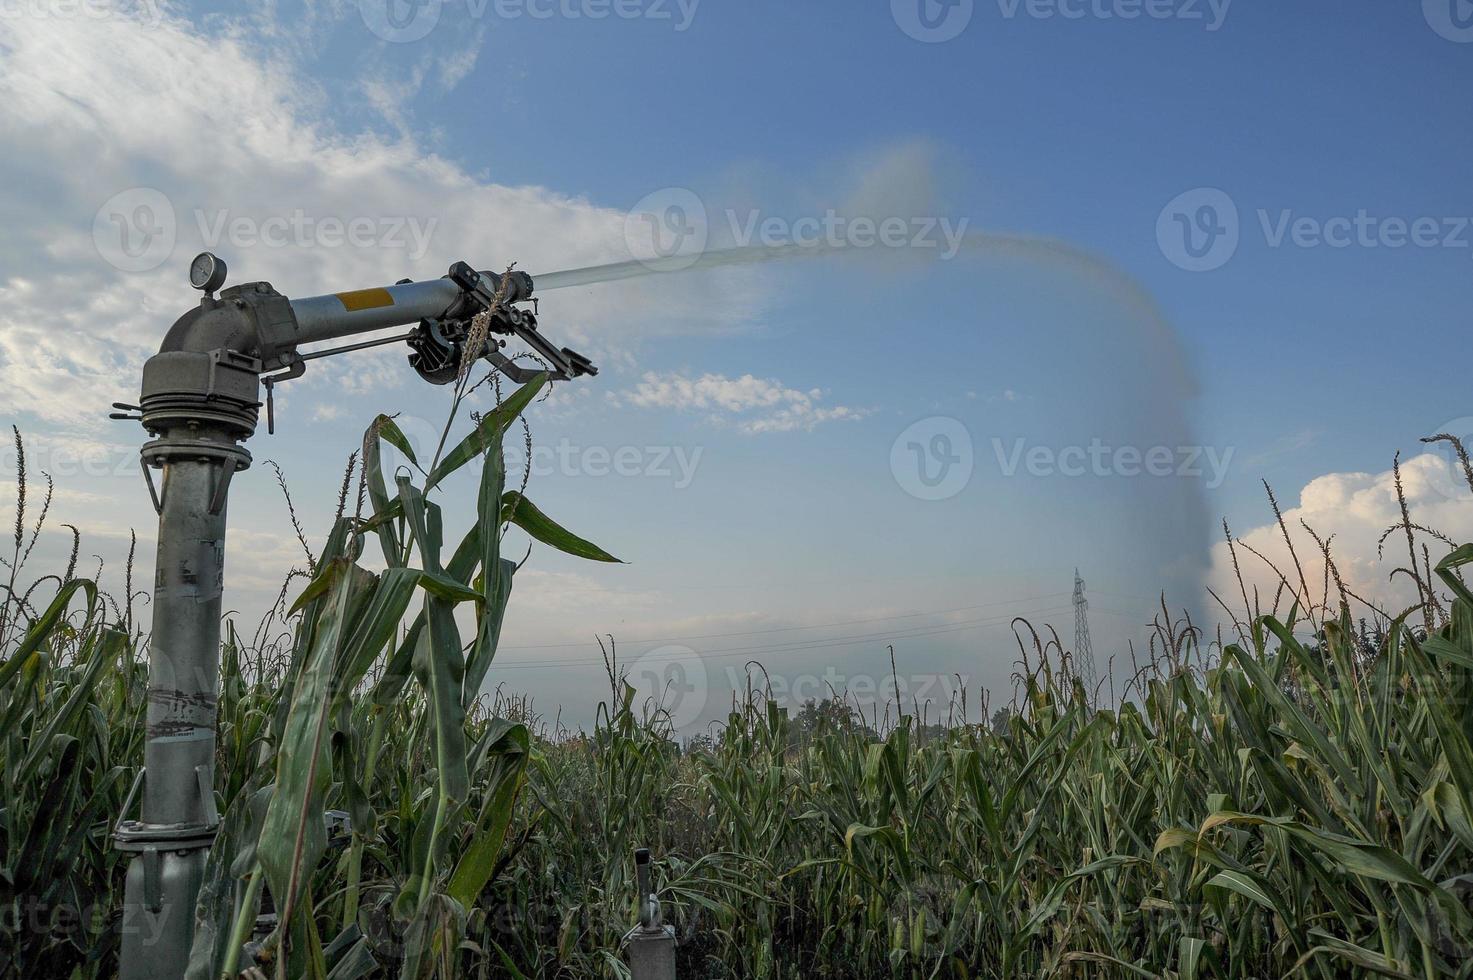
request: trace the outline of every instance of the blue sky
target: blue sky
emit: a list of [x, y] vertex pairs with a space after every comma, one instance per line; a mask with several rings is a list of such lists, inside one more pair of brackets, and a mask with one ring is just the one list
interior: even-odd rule
[[[1434, 34], [1416, 3], [1231, 3], [1217, 31], [1206, 1], [1176, 8], [1200, 20], [1008, 19], [996, 2], [978, 3], [967, 30], [950, 42], [924, 45], [900, 34], [886, 4], [703, 3], [684, 33], [668, 21], [499, 20], [447, 3], [439, 27], [423, 42], [375, 49], [370, 57], [413, 65], [440, 36], [468, 27], [486, 38], [476, 67], [456, 91], [478, 108], [428, 92], [409, 102], [418, 126], [443, 134], [442, 149], [510, 183], [538, 184], [618, 206], [665, 186], [717, 185], [731, 172], [799, 173], [814, 182], [844, 158], [919, 138], [945, 155], [947, 213], [970, 217], [974, 226], [1053, 235], [1106, 255], [1148, 287], [1176, 323], [1202, 371], [1201, 427], [1248, 454], [1272, 454], [1295, 431], [1314, 441], [1311, 453], [1283, 453], [1264, 472], [1231, 484], [1219, 509], [1248, 520], [1258, 506], [1257, 476], [1299, 484], [1329, 468], [1368, 468], [1432, 423], [1462, 415], [1453, 386], [1419, 385], [1419, 349], [1456, 351], [1466, 336], [1472, 249], [1272, 249], [1257, 232], [1228, 266], [1210, 275], [1187, 274], [1162, 259], [1154, 234], [1157, 213], [1176, 193], [1205, 185], [1228, 191], [1256, 233], [1259, 209], [1325, 219], [1366, 209], [1375, 215], [1456, 217], [1470, 214], [1467, 110], [1454, 95], [1470, 80], [1470, 49]], [[1350, 398], [1343, 392], [1398, 389], [1395, 399]], [[352, 36], [326, 49], [352, 65]], [[968, 387], [967, 371], [954, 371], [953, 384]], [[1297, 392], [1290, 412], [1279, 393]]]
[[[113, 562], [130, 526], [150, 545], [149, 515], [130, 458], [136, 434], [97, 420], [111, 400], [132, 396], [140, 361], [190, 299], [183, 268], [216, 218], [244, 220], [248, 231], [213, 243], [240, 282], [263, 277], [295, 296], [439, 275], [455, 259], [538, 272], [629, 258], [629, 210], [693, 192], [719, 241], [733, 219], [889, 218], [1032, 239], [1035, 244], [974, 244], [950, 260], [933, 248], [851, 248], [838, 256], [547, 292], [541, 304], [544, 331], [594, 355], [605, 369], [532, 413], [533, 437], [552, 465], [528, 491], [548, 511], [631, 562], [597, 569], [536, 551], [518, 587], [499, 679], [585, 721], [601, 684], [593, 632], [623, 636], [628, 657], [672, 657], [708, 678], [690, 725], [718, 714], [735, 666], [753, 653], [787, 679], [885, 674], [891, 641], [915, 679], [961, 674], [1005, 700], [1015, 648], [1005, 614], [1018, 610], [1073, 634], [1068, 592], [1076, 565], [1089, 581], [1096, 648], [1125, 658], [1162, 590], [1209, 627], [1222, 616], [1204, 590], [1227, 588], [1219, 518], [1271, 556], [1278, 545], [1260, 481], [1270, 480], [1290, 514], [1338, 536], [1342, 569], [1367, 594], [1394, 600], [1374, 544], [1394, 506], [1386, 472], [1397, 449], [1411, 459], [1410, 492], [1450, 534], [1472, 526], [1445, 462], [1417, 439], [1473, 415], [1464, 383], [1473, 262], [1466, 87], [1473, 75], [1473, 41], [1451, 3], [975, 0], [950, 10], [967, 26], [934, 44], [908, 36], [917, 0], [807, 3], [625, 0], [626, 17], [568, 17], [598, 1], [429, 3], [396, 11], [418, 40], [384, 41], [381, 4], [143, 5], [130, 1], [88, 16], [45, 2], [0, 16], [0, 136], [23, 151], [0, 164], [0, 196], [19, 219], [0, 235], [0, 358], [8, 387], [3, 406], [68, 492], [57, 500]], [[252, 452], [281, 463], [314, 534], [330, 517], [340, 465], [375, 412], [392, 411], [430, 440], [445, 401], [386, 353], [340, 360], [281, 392], [278, 435], [253, 439]], [[267, 468], [236, 488], [228, 569], [243, 616], [271, 597], [294, 551]], [[153, 267], [121, 269], [108, 215], [133, 216], [144, 192], [166, 201], [174, 243]], [[970, 444], [971, 477], [938, 500], [921, 499], [906, 468], [958, 430]], [[258, 242], [265, 221], [302, 212], [315, 219], [369, 219], [378, 237], [355, 247], [292, 233], [279, 245]], [[1209, 203], [1212, 228], [1235, 229], [1197, 272], [1181, 243]], [[1121, 449], [1170, 451], [1169, 475], [1143, 475]], [[1094, 445], [1111, 453], [1105, 472], [1066, 473]], [[385, 222], [429, 228], [423, 247], [392, 239]], [[624, 449], [627, 474], [605, 472]]]

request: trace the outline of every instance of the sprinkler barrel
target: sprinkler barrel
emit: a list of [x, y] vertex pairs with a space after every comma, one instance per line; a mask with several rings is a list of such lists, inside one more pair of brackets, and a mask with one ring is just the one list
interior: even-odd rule
[[[403, 282], [390, 286], [312, 297], [289, 302], [297, 322], [298, 343], [308, 343], [339, 338], [360, 333], [417, 323], [423, 320], [467, 319], [482, 309], [467, 289], [468, 277], [456, 278], [455, 270], [471, 270], [465, 263], [457, 263], [451, 274], [441, 279], [422, 282]], [[533, 299], [533, 279], [525, 273], [512, 271], [505, 274], [510, 280], [500, 302], [506, 306]], [[494, 295], [501, 287], [502, 273], [480, 272], [472, 274], [483, 278]]]
[[[166, 336], [161, 350], [208, 350], [224, 346], [243, 351], [256, 351], [267, 370], [282, 366], [272, 355], [300, 346], [414, 324], [427, 320], [465, 320], [482, 311], [483, 303], [468, 292], [465, 284], [478, 285], [467, 276], [458, 281], [448, 276], [421, 282], [403, 281], [394, 285], [329, 294], [293, 300], [276, 293], [269, 283], [250, 283], [226, 289], [218, 299], [207, 293], [200, 305], [180, 318]], [[508, 306], [533, 299], [533, 277], [514, 270], [500, 303]], [[488, 284], [493, 297], [500, 288], [502, 274], [487, 272], [471, 273]], [[451, 271], [471, 269], [459, 262]]]

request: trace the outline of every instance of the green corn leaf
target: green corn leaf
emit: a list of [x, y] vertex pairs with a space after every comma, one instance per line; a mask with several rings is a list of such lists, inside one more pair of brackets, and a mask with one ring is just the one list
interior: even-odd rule
[[345, 694], [334, 675], [335, 666], [352, 652], [343, 651], [353, 609], [374, 584], [374, 575], [343, 562], [326, 609], [309, 641], [307, 656], [296, 682], [277, 758], [276, 789], [267, 809], [256, 854], [283, 919], [291, 915], [305, 892], [305, 877], [311, 874], [326, 847], [326, 835], [321, 818], [324, 797], [332, 781], [329, 724], [334, 698]]
[[496, 652], [517, 564], [501, 559], [501, 542], [502, 534], [501, 503], [505, 488], [505, 463], [502, 443], [504, 429], [494, 428], [486, 432], [488, 441], [477, 499], [477, 508], [483, 599], [479, 610], [477, 634], [468, 661], [462, 700], [466, 709], [476, 699]]
[[1326, 935], [1317, 931], [1314, 938], [1322, 940], [1323, 944], [1310, 949], [1297, 961], [1289, 972], [1290, 976], [1301, 973], [1301, 968], [1319, 957], [1341, 960], [1357, 968], [1364, 976], [1364, 971], [1401, 980], [1414, 980], [1413, 975], [1405, 972], [1381, 954], [1338, 938]]
[[50, 748], [53, 737], [59, 732], [73, 727], [91, 697], [104, 668], [113, 668], [128, 637], [118, 630], [106, 629], [99, 638], [87, 644], [91, 649], [91, 657], [81, 676], [75, 683], [67, 702], [50, 719], [39, 735], [33, 737], [30, 751], [20, 767], [18, 777], [21, 782], [29, 779]]
[[386, 563], [391, 567], [403, 564], [401, 543], [395, 530], [389, 510], [396, 502], [389, 497], [383, 474], [380, 444], [386, 442], [396, 447], [418, 465], [409, 442], [392, 418], [381, 414], [373, 422], [365, 434], [363, 449], [363, 471], [370, 502], [377, 517], [382, 516], [382, 520], [376, 519], [368, 524], [378, 535]]
[[1463, 843], [1465, 847], [1473, 851], [1473, 821], [1464, 803], [1464, 799], [1454, 786], [1444, 781], [1440, 781], [1423, 795], [1422, 800], [1429, 813], [1439, 824], [1453, 832]]
[[1473, 593], [1456, 573], [1458, 569], [1473, 563], [1473, 542], [1461, 546], [1450, 553], [1437, 564], [1435, 571], [1449, 589], [1453, 591], [1461, 602], [1473, 608]]
[[[530, 748], [530, 735], [525, 727], [498, 720], [487, 734], [491, 746], [477, 755], [489, 759], [489, 776], [485, 779], [486, 799], [470, 847], [464, 852], [451, 877], [446, 894], [468, 908], [473, 905], [491, 879], [513, 816], [514, 805], [520, 790]], [[477, 765], [478, 773], [486, 771]]]
[[74, 812], [80, 772], [76, 764], [82, 746], [77, 738], [68, 734], [57, 734], [51, 741], [47, 751], [56, 755], [57, 763], [50, 771], [37, 806], [37, 817], [28, 828], [13, 867], [15, 890], [23, 895], [51, 877], [51, 863], [49, 857], [54, 853], [56, 836], [66, 829], [51, 817], [55, 814]]
[[548, 381], [545, 371], [522, 386], [499, 405], [483, 417], [476, 429], [455, 446], [433, 470], [426, 481], [426, 492], [435, 488], [444, 478], [499, 444], [501, 435], [532, 401]]
[[377, 578], [371, 601], [362, 616], [358, 618], [340, 652], [335, 668], [340, 691], [353, 689], [392, 640], [412, 599], [415, 586], [423, 581], [423, 573], [416, 569], [392, 566]]
[[418, 577], [419, 583], [427, 592], [442, 600], [453, 603], [483, 600], [482, 592], [456, 581], [451, 575], [443, 573], [421, 572]]
[[43, 614], [30, 625], [15, 652], [0, 667], [0, 689], [5, 688], [34, 651], [50, 639], [67, 607], [78, 590], [85, 592], [87, 600], [87, 620], [91, 620], [97, 597], [97, 588], [91, 580], [75, 579], [61, 587]]
[[1183, 937], [1179, 944], [1178, 962], [1181, 980], [1197, 980], [1206, 943], [1203, 939], [1192, 937]]
[[521, 528], [536, 540], [574, 556], [596, 561], [615, 563], [620, 561], [594, 544], [571, 533], [550, 519], [520, 493], [516, 491], [508, 491], [503, 498], [502, 519]]
[[[1313, 746], [1319, 757], [1333, 769], [1338, 780], [1356, 797], [1364, 793], [1361, 781], [1340, 750], [1333, 745], [1320, 726], [1311, 721], [1298, 706], [1291, 702], [1269, 675], [1257, 658], [1250, 655], [1237, 645], [1230, 645], [1226, 651], [1242, 669], [1252, 682], [1257, 693], [1271, 704], [1300, 740]], [[1265, 622], [1280, 639], [1285, 649], [1298, 649], [1303, 658], [1308, 659], [1309, 655], [1292, 635], [1291, 628], [1279, 623], [1271, 617], [1265, 617]]]
[[409, 679], [413, 674], [414, 655], [425, 627], [425, 618], [422, 611], [409, 626], [375, 686], [372, 695], [372, 702], [383, 709], [398, 702]]
[[[425, 627], [425, 617], [422, 611], [410, 624], [402, 641], [388, 664], [373, 693], [374, 703], [383, 706], [391, 705], [399, 699], [404, 685], [412, 674], [413, 655], [420, 633]], [[457, 548], [445, 572], [454, 583], [461, 585], [468, 583], [479, 563], [481, 534], [479, 525], [468, 533]]]
[[494, 592], [488, 590], [480, 616], [477, 637], [467, 661], [464, 685], [463, 702], [466, 709], [478, 697], [495, 656], [514, 581], [516, 562], [502, 558], [497, 563], [502, 572], [495, 579]]
[[1205, 887], [1218, 888], [1233, 892], [1279, 915], [1283, 914], [1258, 877], [1247, 872], [1228, 870], [1219, 873], [1205, 883]]
[[[441, 790], [447, 800], [463, 801], [469, 791], [464, 724], [463, 690], [465, 666], [452, 602], [427, 589], [424, 601], [425, 628], [415, 649], [413, 669], [429, 701]], [[426, 506], [422, 495], [406, 477], [401, 477], [399, 498], [427, 572], [438, 576], [442, 571], [439, 558], [441, 542], [436, 508]]]
[[1430, 882], [1400, 856], [1381, 846], [1326, 833], [1304, 826], [1289, 818], [1274, 818], [1228, 811], [1209, 815], [1202, 825], [1198, 835], [1203, 836], [1218, 828], [1234, 824], [1281, 828], [1312, 845], [1341, 864], [1343, 871], [1383, 880], [1412, 885], [1429, 886]]

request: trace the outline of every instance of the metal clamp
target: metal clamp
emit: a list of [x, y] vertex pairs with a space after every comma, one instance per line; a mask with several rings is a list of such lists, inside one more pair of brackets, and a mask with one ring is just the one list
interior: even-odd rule
[[182, 440], [168, 438], [146, 443], [141, 452], [141, 467], [154, 509], [158, 514], [162, 514], [164, 497], [167, 493], [167, 481], [161, 493], [156, 485], [151, 470], [162, 467], [170, 458], [179, 457], [212, 461], [218, 464], [220, 471], [208, 508], [211, 514], [219, 514], [224, 506], [230, 482], [235, 472], [249, 468], [252, 458], [249, 452], [239, 446], [199, 440]]
[[161, 515], [163, 509], [161, 496], [157, 489], [153, 479], [149, 462], [147, 458], [140, 458], [140, 464], [147, 488], [156, 514]]
[[200, 765], [195, 767], [195, 775], [205, 821], [200, 824], [154, 824], [126, 818], [133, 805], [144, 779], [146, 769], [141, 766], [129, 791], [112, 832], [114, 843], [118, 850], [138, 852], [163, 851], [188, 851], [210, 847], [218, 834], [220, 818], [213, 790], [213, 766]]

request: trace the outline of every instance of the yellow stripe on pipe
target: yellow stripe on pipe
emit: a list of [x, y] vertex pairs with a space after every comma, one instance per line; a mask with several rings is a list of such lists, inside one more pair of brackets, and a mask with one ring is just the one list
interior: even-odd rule
[[387, 289], [379, 288], [373, 288], [349, 292], [334, 294], [343, 305], [346, 311], [351, 312], [393, 306], [395, 301]]

